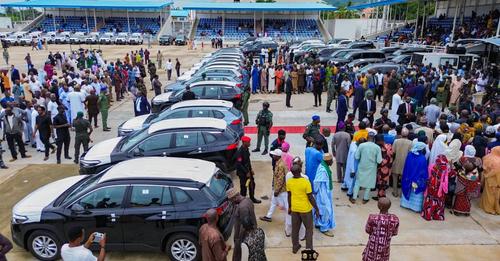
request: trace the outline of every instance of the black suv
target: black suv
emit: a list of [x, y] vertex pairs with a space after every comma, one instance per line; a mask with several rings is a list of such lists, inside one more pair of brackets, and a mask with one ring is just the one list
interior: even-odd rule
[[[158, 157], [148, 157], [123, 162], [97, 175], [75, 176], [56, 181], [34, 191], [14, 206], [11, 228], [12, 238], [17, 245], [29, 251], [39, 260], [55, 260], [59, 258], [62, 244], [67, 242], [66, 233], [70, 228], [83, 225], [86, 237], [95, 232], [106, 233], [106, 249], [112, 251], [165, 251], [170, 260], [201, 260], [201, 251], [198, 241], [198, 231], [204, 220], [203, 215], [209, 208], [215, 208], [220, 216], [218, 226], [226, 240], [231, 234], [233, 205], [229, 202], [225, 194], [232, 185], [231, 179], [211, 162], [193, 159]], [[98, 244], [92, 244], [91, 249], [96, 250]]]
[[159, 38], [159, 45], [172, 45], [175, 39], [176, 38], [170, 35], [161, 35]]
[[351, 43], [346, 46], [347, 49], [374, 49], [376, 48], [373, 42], [365, 41], [356, 41]]
[[[233, 102], [235, 108], [239, 109], [241, 105], [241, 100], [242, 90], [236, 85], [239, 83], [223, 81], [200, 81], [202, 82], [197, 82], [190, 85], [191, 90], [197, 99], [216, 99], [229, 101]], [[161, 111], [178, 102], [182, 101], [182, 97], [186, 89], [179, 89], [171, 92], [163, 93], [153, 98], [151, 103], [152, 111], [153, 113]]]
[[117, 163], [133, 158], [148, 156], [160, 156], [179, 157], [198, 158], [214, 162], [220, 168], [226, 171], [230, 171], [234, 169], [234, 162], [233, 157], [236, 152], [239, 141], [239, 135], [228, 128], [226, 121], [220, 119], [210, 118], [192, 118], [188, 120], [184, 119], [170, 119], [157, 122], [139, 131], [135, 132], [124, 138], [115, 138], [103, 141], [90, 148], [80, 159], [80, 174], [95, 174]]
[[257, 42], [253, 42], [251, 45], [242, 47], [242, 51], [244, 55], [254, 54], [255, 55], [260, 54], [262, 48], [270, 49], [268, 48], [270, 48], [275, 51], [278, 49], [278, 45], [276, 42], [272, 41], [255, 41]]

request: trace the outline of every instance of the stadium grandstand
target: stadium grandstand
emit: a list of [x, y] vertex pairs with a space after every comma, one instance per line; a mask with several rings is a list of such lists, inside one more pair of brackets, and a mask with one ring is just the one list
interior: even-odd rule
[[150, 0], [142, 1], [120, 0], [78, 0], [74, 1], [56, 0], [32, 0], [26, 1], [1, 3], [1, 6], [5, 7], [24, 8], [34, 8], [43, 9], [43, 16], [34, 21], [31, 30], [38, 30], [44, 32], [108, 32], [149, 33], [153, 35], [158, 34], [169, 15], [170, 6], [173, 5], [171, 1]]

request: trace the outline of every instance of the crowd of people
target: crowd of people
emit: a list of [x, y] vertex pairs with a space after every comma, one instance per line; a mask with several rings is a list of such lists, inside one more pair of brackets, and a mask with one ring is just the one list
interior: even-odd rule
[[[114, 101], [119, 102], [126, 96], [134, 97], [134, 110], [141, 115], [150, 112], [145, 80], [149, 80], [156, 95], [162, 92], [162, 86], [157, 73], [157, 68], [148, 49], [142, 49], [128, 52], [123, 58], [112, 61], [104, 60], [100, 51], [82, 49], [69, 53], [56, 51], [55, 53], [50, 52], [44, 65], [38, 68], [34, 64], [29, 53], [25, 56], [26, 67], [22, 68], [11, 64], [10, 71], [2, 71], [0, 79], [0, 86], [3, 96], [0, 100], [1, 108], [0, 117], [2, 136], [7, 142], [11, 157], [10, 162], [17, 160], [19, 153], [22, 158], [32, 157], [27, 153], [29, 146], [45, 154], [44, 160], [48, 160], [51, 153], [56, 153], [56, 162], [61, 164], [61, 155], [64, 150], [64, 157], [78, 163], [81, 146], [86, 152], [91, 141], [90, 135], [95, 128], [99, 128], [98, 117], [100, 118], [102, 131], [110, 131], [111, 127], [107, 123], [109, 109]], [[169, 80], [175, 68], [178, 77], [180, 74], [180, 63], [177, 58], [174, 65], [169, 58], [165, 63], [162, 52], [158, 51], [156, 61], [160, 66], [164, 64]], [[70, 129], [75, 131], [74, 145], [75, 151], [74, 158], [69, 155]], [[6, 164], [0, 156], [0, 168], [7, 168]]]

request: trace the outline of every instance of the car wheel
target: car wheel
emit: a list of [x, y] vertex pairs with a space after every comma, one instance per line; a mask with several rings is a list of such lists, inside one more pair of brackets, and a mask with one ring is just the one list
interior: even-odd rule
[[28, 239], [28, 248], [32, 255], [38, 259], [44, 261], [50, 261], [58, 259], [60, 255], [60, 250], [61, 245], [59, 241], [55, 235], [52, 232], [41, 230], [33, 232]]
[[168, 255], [170, 260], [183, 261], [189, 261], [200, 260], [201, 256], [201, 250], [197, 243], [195, 237], [190, 234], [184, 233], [179, 233], [181, 234], [176, 234], [170, 237], [167, 242], [166, 247], [166, 251]]

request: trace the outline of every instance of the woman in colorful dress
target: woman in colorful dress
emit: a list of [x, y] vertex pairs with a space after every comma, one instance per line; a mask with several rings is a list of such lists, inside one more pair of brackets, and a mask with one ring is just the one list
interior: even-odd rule
[[451, 170], [446, 156], [441, 154], [436, 157], [435, 163], [429, 166], [429, 179], [427, 184], [427, 188], [424, 194], [423, 210], [421, 213], [422, 217], [427, 220], [444, 220], [445, 196], [448, 191], [448, 177]]
[[377, 171], [377, 182], [376, 186], [378, 190], [377, 197], [373, 197], [376, 200], [381, 197], [385, 197], [386, 196], [385, 192], [388, 187], [390, 175], [391, 175], [391, 171], [393, 159], [392, 154], [393, 156], [392, 145], [384, 143], [384, 135], [379, 133], [376, 137], [376, 144], [380, 146], [382, 154], [382, 161], [379, 165]]
[[453, 204], [454, 194], [455, 196], [456, 178], [456, 174], [461, 167], [459, 161], [463, 154], [463, 153], [460, 149], [462, 144], [459, 138], [454, 138], [450, 143], [446, 149], [445, 154], [449, 162], [450, 166], [454, 171], [449, 175], [448, 188], [448, 192], [446, 196], [445, 205], [448, 208], [452, 208]]
[[281, 65], [280, 65], [276, 71], [275, 73], [276, 85], [276, 93], [279, 94], [282, 85], [284, 74], [284, 72]]
[[428, 174], [427, 173], [427, 162], [425, 156], [426, 143], [421, 142], [415, 142], [407, 156], [403, 170], [401, 184], [402, 188], [401, 207], [410, 209], [416, 212], [421, 212], [424, 195], [427, 185]]
[[495, 215], [500, 215], [500, 146], [497, 146], [492, 149], [491, 153], [490, 153], [483, 158], [483, 167], [484, 187], [479, 206], [487, 213]]
[[472, 197], [476, 197], [479, 195], [480, 183], [480, 177], [479, 172], [482, 167], [482, 162], [480, 158], [475, 157], [476, 152], [475, 148], [471, 145], [467, 145], [465, 148], [464, 155], [459, 161], [462, 168], [458, 173], [456, 181], [455, 198], [452, 211], [455, 215], [464, 215], [468, 216], [470, 213], [471, 204], [470, 201]]

